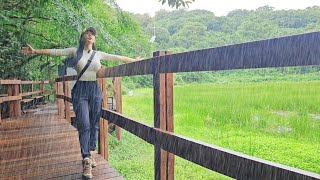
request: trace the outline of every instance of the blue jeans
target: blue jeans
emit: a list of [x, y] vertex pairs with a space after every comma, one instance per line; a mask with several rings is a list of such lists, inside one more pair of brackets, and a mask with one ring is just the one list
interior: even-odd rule
[[72, 94], [73, 108], [76, 115], [76, 121], [75, 123], [78, 131], [82, 157], [84, 158], [90, 156], [90, 150], [95, 150], [98, 137], [99, 122], [101, 110], [102, 100], [102, 94], [100, 89], [96, 81], [78, 81], [76, 86], [72, 90]]

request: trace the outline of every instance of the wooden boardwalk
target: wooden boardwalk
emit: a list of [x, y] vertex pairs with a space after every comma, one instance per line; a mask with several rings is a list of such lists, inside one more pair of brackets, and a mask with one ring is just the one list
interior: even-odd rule
[[[64, 119], [59, 118], [57, 114], [57, 107], [53, 105], [48, 105], [44, 106], [40, 106], [36, 109], [32, 110], [18, 118], [14, 119], [5, 119], [0, 126], [0, 179], [6, 180], [10, 179], [82, 179], [82, 159], [80, 151], [80, 147], [78, 137], [78, 133], [74, 127]], [[111, 167], [107, 161], [98, 154], [94, 157], [99, 165], [93, 169], [93, 180], [98, 179], [123, 179], [116, 170]]]

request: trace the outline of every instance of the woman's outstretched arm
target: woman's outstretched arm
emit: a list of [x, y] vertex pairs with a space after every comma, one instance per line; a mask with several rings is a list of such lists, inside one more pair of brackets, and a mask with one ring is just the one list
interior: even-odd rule
[[35, 49], [31, 47], [31, 46], [27, 44], [27, 47], [22, 47], [21, 52], [21, 53], [25, 55], [32, 54], [50, 55], [51, 56], [71, 56], [69, 55], [75, 56], [76, 52], [76, 48], [72, 48], [58, 49]]
[[140, 58], [135, 59], [123, 56], [110, 54], [103, 52], [101, 52], [101, 60], [110, 60], [119, 61], [127, 63], [133, 62], [141, 60]]

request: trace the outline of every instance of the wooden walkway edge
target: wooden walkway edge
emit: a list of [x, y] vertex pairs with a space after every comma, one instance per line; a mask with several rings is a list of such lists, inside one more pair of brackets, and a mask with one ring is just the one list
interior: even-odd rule
[[[0, 180], [9, 179], [82, 179], [82, 159], [80, 151], [80, 147], [78, 137], [78, 133], [74, 127], [67, 121], [58, 117], [57, 113], [57, 107], [53, 105], [46, 105], [15, 119], [4, 120], [0, 127]], [[98, 179], [123, 179], [116, 170], [111, 167], [109, 163], [98, 154], [94, 156], [99, 166], [93, 168], [93, 180]]]

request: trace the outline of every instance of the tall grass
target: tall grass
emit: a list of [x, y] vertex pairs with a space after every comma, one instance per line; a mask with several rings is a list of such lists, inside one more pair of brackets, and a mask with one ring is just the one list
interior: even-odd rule
[[[212, 84], [174, 86], [174, 119], [175, 133], [257, 157], [318, 173], [320, 173], [320, 101], [320, 81], [310, 81], [312, 82], [250, 83]], [[153, 147], [125, 132], [123, 141], [119, 143], [114, 140], [110, 141], [115, 144], [111, 149], [111, 164], [129, 179], [153, 179]], [[123, 96], [123, 109], [125, 114], [149, 125], [153, 125], [153, 89], [138, 89], [134, 91], [134, 96]], [[179, 158], [176, 162], [175, 179], [225, 179], [226, 177], [210, 171]], [[129, 173], [132, 168], [131, 163], [133, 166], [138, 164], [140, 168], [144, 169], [142, 176], [136, 171]]]

